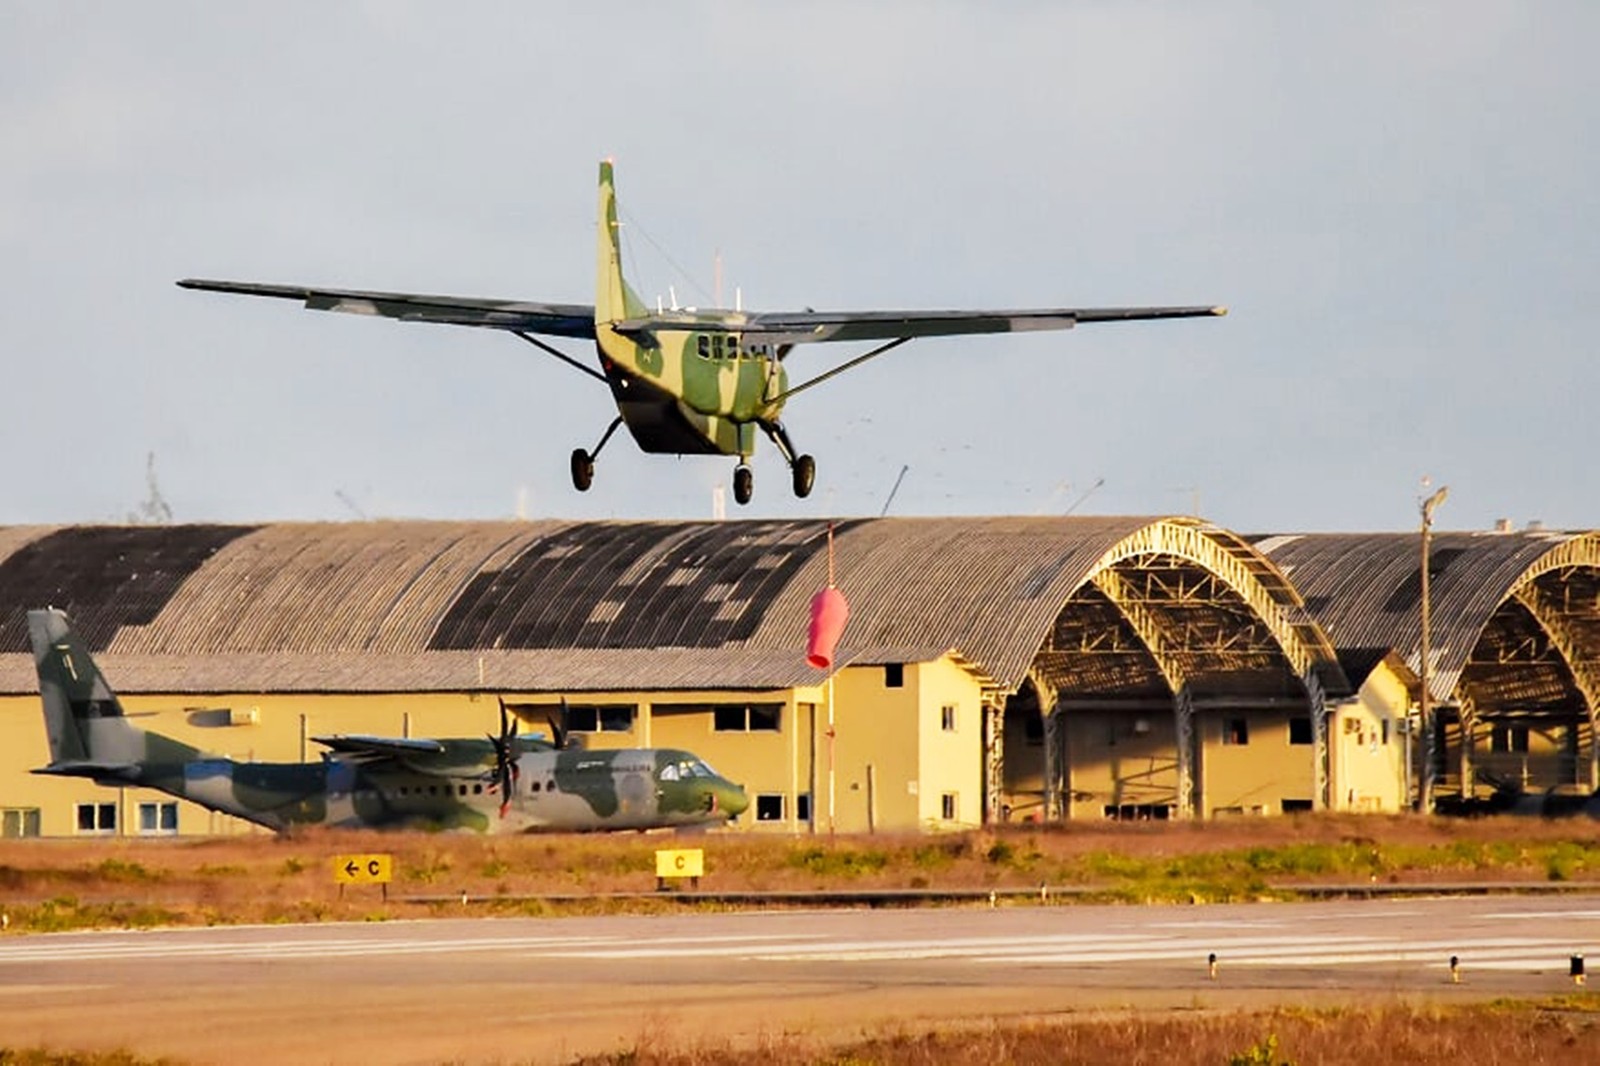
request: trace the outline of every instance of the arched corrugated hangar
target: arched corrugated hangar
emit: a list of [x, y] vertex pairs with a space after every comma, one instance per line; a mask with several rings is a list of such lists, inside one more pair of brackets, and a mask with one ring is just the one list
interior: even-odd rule
[[[1445, 796], [1477, 797], [1493, 789], [1536, 792], [1557, 789], [1588, 793], [1600, 786], [1600, 750], [1595, 719], [1600, 709], [1600, 534], [1537, 531], [1434, 534], [1429, 555], [1431, 614], [1429, 692], [1440, 710], [1433, 745], [1436, 781]], [[1421, 691], [1421, 567], [1419, 537], [1405, 534], [1276, 535], [1256, 543], [1304, 593], [1308, 610], [1338, 647], [1353, 681], [1359, 684], [1387, 653], [1397, 653], [1411, 688]]]
[[[1405, 659], [1409, 603], [1355, 625], [1363, 590], [1406, 580], [1332, 537], [1271, 538], [1258, 544], [1196, 518], [870, 518], [836, 523], [834, 569], [852, 608], [835, 700], [803, 658], [809, 599], [828, 581], [828, 524], [821, 521], [645, 522], [385, 522], [148, 527], [0, 527], [0, 702], [11, 753], [0, 757], [0, 809], [26, 804], [24, 771], [43, 761], [36, 692], [22, 616], [32, 607], [66, 608], [117, 687], [201, 747], [259, 758], [311, 758], [309, 730], [480, 734], [495, 695], [548, 705], [561, 695], [628, 710], [625, 729], [591, 738], [604, 747], [670, 742], [710, 754], [725, 772], [753, 783], [757, 818], [793, 829], [818, 820], [821, 761], [832, 751], [840, 770], [841, 828], [943, 827], [1014, 818], [1206, 816], [1348, 806], [1390, 810], [1404, 803], [1391, 755], [1358, 766], [1348, 736], [1386, 746], [1406, 706], [1373, 707], [1361, 675], [1346, 676], [1369, 647]], [[1590, 537], [1545, 538], [1511, 562], [1453, 567], [1452, 534], [1438, 537], [1438, 617], [1487, 611], [1475, 631], [1496, 665], [1440, 652], [1437, 693], [1465, 692], [1480, 718], [1517, 684], [1540, 686], [1540, 707], [1568, 706], [1594, 675], [1554, 661], [1600, 633]], [[719, 707], [761, 705], [762, 736], [724, 735]], [[1507, 667], [1529, 618], [1539, 619], [1546, 645]], [[52, 781], [28, 787], [92, 790], [86, 783]], [[252, 713], [216, 715], [213, 708], [243, 703]], [[1587, 649], [1561, 661], [1593, 661]]]

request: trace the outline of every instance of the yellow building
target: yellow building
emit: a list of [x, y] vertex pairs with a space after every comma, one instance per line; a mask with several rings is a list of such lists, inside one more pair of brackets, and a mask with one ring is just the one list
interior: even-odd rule
[[[0, 528], [0, 813], [5, 834], [231, 832], [243, 827], [159, 795], [27, 774], [48, 761], [23, 614], [46, 604], [66, 609], [140, 724], [220, 755], [267, 761], [319, 759], [318, 734], [478, 736], [495, 729], [502, 697], [535, 729], [565, 696], [574, 728], [593, 747], [686, 747], [747, 787], [753, 803], [734, 831], [938, 830], [1017, 820], [1251, 816], [1325, 808], [1391, 812], [1411, 804], [1427, 751], [1415, 722], [1418, 682], [1414, 539], [1405, 535], [1243, 537], [1195, 519], [1132, 518], [869, 519], [837, 524], [836, 573], [853, 611], [832, 678], [804, 663], [809, 600], [827, 582], [827, 523], [815, 521], [659, 522], [381, 522], [240, 526]], [[1588, 534], [1445, 534], [1437, 538], [1435, 692], [1438, 784], [1505, 777], [1536, 787], [1593, 780], [1600, 539]]]

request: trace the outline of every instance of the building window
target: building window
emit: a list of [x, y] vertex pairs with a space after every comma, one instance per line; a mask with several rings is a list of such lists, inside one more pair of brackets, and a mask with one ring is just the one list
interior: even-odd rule
[[1390, 745], [1390, 721], [1384, 718], [1381, 722], [1381, 739], [1384, 746]]
[[1281, 800], [1281, 807], [1284, 814], [1303, 813], [1314, 811], [1314, 804], [1312, 800], [1306, 799], [1286, 799]]
[[37, 837], [41, 835], [39, 808], [7, 808], [0, 812], [0, 837], [10, 838], [27, 837]]
[[753, 705], [717, 705], [713, 707], [713, 730], [719, 732], [779, 732], [781, 727], [782, 704], [757, 704]]
[[139, 833], [144, 834], [171, 834], [177, 832], [178, 824], [177, 802], [140, 802], [139, 807]]
[[1173, 809], [1170, 805], [1152, 804], [1120, 804], [1118, 805], [1106, 805], [1103, 810], [1106, 820], [1134, 821], [1171, 820]]
[[946, 792], [941, 795], [941, 819], [948, 821], [955, 821], [958, 816], [958, 794], [954, 792]]
[[802, 822], [809, 822], [811, 817], [811, 798], [810, 793], [799, 793], [796, 798], [796, 815], [798, 820]]
[[570, 704], [567, 709], [566, 729], [571, 732], [588, 733], [632, 733], [637, 709], [635, 705], [623, 704], [617, 705]]
[[1312, 721], [1309, 716], [1296, 716], [1289, 719], [1289, 744], [1294, 745], [1310, 745], [1314, 743]]
[[904, 663], [890, 663], [884, 665], [885, 688], [900, 688], [904, 686]]
[[941, 729], [946, 732], [957, 732], [957, 705], [947, 704], [941, 707]]
[[780, 793], [757, 794], [755, 805], [755, 817], [758, 822], [784, 821], [784, 795]]
[[1529, 731], [1527, 726], [1494, 725], [1491, 735], [1491, 751], [1499, 753], [1527, 753], [1528, 749]]
[[78, 832], [88, 834], [106, 834], [115, 832], [117, 827], [116, 808], [115, 803], [79, 803], [76, 809]]
[[1231, 746], [1235, 745], [1240, 746], [1248, 745], [1249, 739], [1248, 720], [1241, 717], [1227, 719], [1224, 724], [1222, 743]]

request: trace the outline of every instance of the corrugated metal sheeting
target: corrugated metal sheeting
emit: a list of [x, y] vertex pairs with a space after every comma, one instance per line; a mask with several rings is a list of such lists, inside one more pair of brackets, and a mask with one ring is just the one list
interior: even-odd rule
[[[1531, 584], [1550, 588], [1575, 609], [1579, 662], [1600, 663], [1600, 606], [1592, 592], [1596, 565], [1600, 563], [1600, 535], [1589, 533], [1526, 532], [1434, 533], [1430, 548], [1430, 688], [1436, 697], [1449, 700], [1473, 659], [1501, 628], [1522, 626], [1514, 617], [1523, 610], [1513, 598], [1518, 589]], [[1292, 534], [1255, 538], [1256, 547], [1278, 564], [1303, 595], [1308, 613], [1323, 627], [1345, 660], [1371, 667], [1389, 650], [1397, 651], [1413, 673], [1420, 673], [1421, 543], [1418, 533]], [[1545, 673], [1546, 681], [1537, 686], [1547, 694], [1563, 666], [1546, 654], [1542, 664], [1503, 656], [1502, 682], [1513, 684], [1511, 674]], [[1567, 586], [1578, 581], [1589, 591], [1573, 599]]]
[[[827, 522], [758, 520], [721, 522], [377, 522], [232, 526], [0, 528], [0, 654], [0, 691], [33, 691], [23, 615], [45, 604], [65, 608], [128, 691], [418, 691], [468, 688], [485, 687], [527, 691], [791, 687], [818, 679], [802, 660], [810, 599], [828, 581]], [[1164, 653], [1207, 686], [1224, 692], [1234, 671], [1242, 692], [1297, 683], [1277, 640], [1237, 588], [1208, 580], [1207, 565], [1241, 562], [1257, 604], [1271, 604], [1315, 662], [1332, 641], [1340, 650], [1389, 647], [1416, 656], [1416, 536], [1287, 536], [1248, 541], [1195, 520], [1142, 517], [864, 518], [836, 526], [836, 576], [853, 609], [841, 656], [855, 663], [912, 661], [954, 651], [994, 687], [1014, 691], [1037, 665], [1086, 695], [1151, 694], [1166, 686], [1154, 659], [1124, 622], [1106, 640], [1088, 630], [1114, 606], [1090, 582], [1113, 566], [1122, 577], [1115, 586], [1172, 633], [1200, 634], [1190, 647], [1170, 641]], [[1435, 625], [1440, 689], [1460, 675], [1483, 629], [1512, 587], [1572, 536], [1439, 534], [1435, 539]], [[1178, 557], [1197, 537], [1207, 551]]]

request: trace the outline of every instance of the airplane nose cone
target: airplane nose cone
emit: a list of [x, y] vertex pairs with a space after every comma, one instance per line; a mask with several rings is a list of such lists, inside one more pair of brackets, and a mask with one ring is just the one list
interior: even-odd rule
[[724, 786], [719, 797], [719, 806], [727, 815], [730, 819], [736, 817], [745, 811], [749, 805], [748, 797], [742, 787], [730, 783]]

